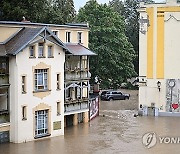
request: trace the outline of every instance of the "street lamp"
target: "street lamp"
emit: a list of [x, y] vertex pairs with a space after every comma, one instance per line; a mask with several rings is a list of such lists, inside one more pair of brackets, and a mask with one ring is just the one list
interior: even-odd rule
[[159, 81], [158, 80], [157, 85], [159, 91], [160, 93], [161, 86], [161, 82]]

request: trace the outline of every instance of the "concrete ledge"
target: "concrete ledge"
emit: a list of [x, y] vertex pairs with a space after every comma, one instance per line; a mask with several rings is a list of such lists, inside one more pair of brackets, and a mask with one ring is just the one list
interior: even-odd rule
[[159, 112], [159, 116], [163, 116], [174, 117], [180, 117], [180, 113], [178, 112]]

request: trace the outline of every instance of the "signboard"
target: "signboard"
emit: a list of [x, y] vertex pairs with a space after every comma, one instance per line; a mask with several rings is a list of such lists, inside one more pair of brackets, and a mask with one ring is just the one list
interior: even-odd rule
[[61, 121], [55, 121], [57, 122], [53, 122], [53, 130], [57, 130], [61, 129]]

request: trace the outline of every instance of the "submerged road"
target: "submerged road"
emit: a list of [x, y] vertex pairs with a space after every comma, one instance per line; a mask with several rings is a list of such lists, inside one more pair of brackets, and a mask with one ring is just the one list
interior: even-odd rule
[[[84, 124], [80, 124], [77, 126], [66, 128], [64, 138], [63, 136], [20, 144], [14, 144], [10, 143], [0, 144], [0, 154], [118, 154], [122, 153], [133, 154], [135, 153], [140, 154], [148, 153], [169, 154], [179, 153], [180, 149], [180, 143], [171, 142], [171, 137], [177, 138], [180, 137], [180, 118], [176, 117], [133, 117], [137, 113], [138, 103], [138, 91], [125, 91], [131, 94], [130, 100], [112, 101], [110, 102], [106, 101], [102, 101], [100, 105], [100, 116], [93, 119], [90, 123]], [[156, 144], [152, 147], [148, 148], [148, 145], [146, 148], [142, 143], [142, 138], [144, 134], [149, 132], [156, 132]], [[152, 145], [154, 140], [150, 140], [149, 145]], [[161, 140], [158, 139], [161, 137]]]

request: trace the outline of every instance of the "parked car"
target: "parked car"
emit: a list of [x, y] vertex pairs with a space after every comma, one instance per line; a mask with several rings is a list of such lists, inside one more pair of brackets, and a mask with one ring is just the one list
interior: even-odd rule
[[130, 94], [126, 94], [119, 91], [103, 91], [100, 96], [101, 100], [109, 100], [107, 101], [114, 100], [125, 100], [130, 98]]

